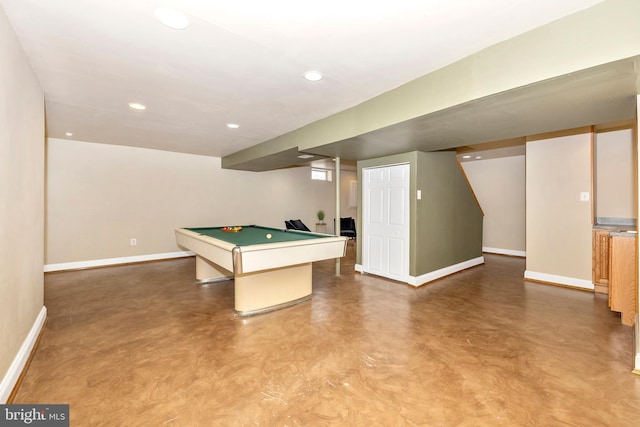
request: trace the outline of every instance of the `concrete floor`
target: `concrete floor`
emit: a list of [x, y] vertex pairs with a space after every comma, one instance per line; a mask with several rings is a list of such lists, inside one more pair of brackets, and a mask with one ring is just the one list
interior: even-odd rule
[[233, 282], [201, 286], [194, 283], [195, 264], [192, 258], [70, 272], [48, 273], [45, 279], [45, 300], [49, 316], [42, 339], [13, 403], [69, 403], [71, 426], [433, 426], [640, 426], [640, 376], [632, 375], [632, 328], [620, 324], [620, 315], [608, 310], [606, 296], [523, 281], [525, 262], [519, 258], [485, 255], [486, 263], [417, 289], [373, 276], [354, 274], [354, 242], [350, 242], [341, 277], [335, 277], [333, 260], [313, 264], [314, 292], [312, 300], [288, 309], [244, 319], [233, 316]]

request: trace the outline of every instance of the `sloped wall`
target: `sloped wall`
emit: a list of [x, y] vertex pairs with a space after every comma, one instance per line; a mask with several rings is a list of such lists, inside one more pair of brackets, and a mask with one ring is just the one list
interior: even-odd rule
[[526, 252], [525, 177], [525, 155], [518, 156], [479, 160], [464, 162], [462, 164], [484, 213], [483, 236], [483, 251], [488, 252], [520, 256], [525, 256]]

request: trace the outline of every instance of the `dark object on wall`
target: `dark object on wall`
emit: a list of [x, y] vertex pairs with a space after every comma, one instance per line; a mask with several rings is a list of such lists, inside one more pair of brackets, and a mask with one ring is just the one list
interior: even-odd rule
[[289, 220], [285, 220], [285, 223], [286, 229], [291, 229], [301, 231], [312, 231], [299, 219], [293, 219]]
[[351, 217], [347, 217], [345, 218], [340, 218], [340, 235], [343, 236], [354, 239], [356, 239], [356, 227], [355, 220]]

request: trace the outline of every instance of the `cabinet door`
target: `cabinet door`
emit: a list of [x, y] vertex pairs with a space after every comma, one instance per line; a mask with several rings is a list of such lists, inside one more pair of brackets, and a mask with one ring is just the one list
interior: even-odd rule
[[609, 230], [593, 230], [592, 254], [593, 272], [593, 277], [592, 279], [595, 286], [595, 291], [601, 293], [608, 293], [609, 281]]
[[616, 311], [621, 313], [621, 320], [623, 324], [630, 326], [634, 324], [635, 319], [635, 315], [637, 311], [636, 276], [637, 265], [636, 260], [636, 237], [611, 237], [610, 241], [611, 249], [611, 263], [610, 286], [609, 303], [612, 311]]

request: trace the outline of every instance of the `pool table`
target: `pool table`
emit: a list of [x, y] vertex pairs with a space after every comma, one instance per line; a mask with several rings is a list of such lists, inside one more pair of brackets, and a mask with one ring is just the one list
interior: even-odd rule
[[196, 257], [196, 278], [199, 283], [204, 283], [234, 279], [235, 301], [235, 312], [241, 316], [250, 316], [290, 306], [310, 299], [312, 292], [312, 262], [343, 257], [346, 250], [346, 237], [253, 225], [242, 226], [240, 231], [229, 231], [230, 227], [179, 228], [175, 230], [177, 244], [195, 253]]

